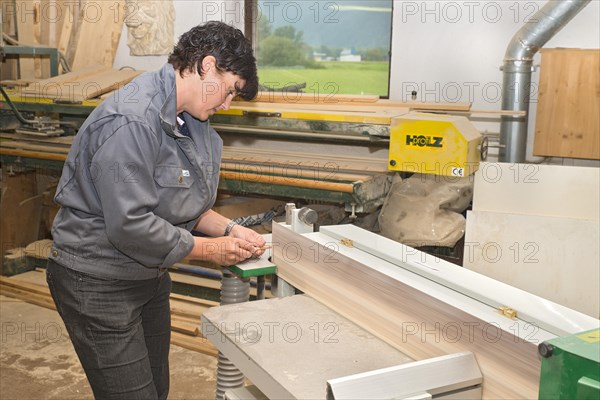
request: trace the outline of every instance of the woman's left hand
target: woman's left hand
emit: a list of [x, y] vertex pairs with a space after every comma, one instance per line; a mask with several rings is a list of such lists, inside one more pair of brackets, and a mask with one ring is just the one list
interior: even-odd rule
[[264, 247], [266, 243], [263, 237], [259, 234], [253, 230], [239, 225], [234, 225], [230, 232], [230, 236], [236, 238], [245, 240], [251, 243], [255, 247], [252, 249], [247, 249], [253, 253], [253, 256], [261, 256], [265, 251]]

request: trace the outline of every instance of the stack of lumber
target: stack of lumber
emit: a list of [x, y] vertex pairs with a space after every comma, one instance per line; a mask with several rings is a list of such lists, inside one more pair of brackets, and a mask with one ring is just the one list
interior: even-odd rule
[[[56, 48], [64, 54], [73, 71], [99, 64], [108, 67], [112, 67], [123, 26], [126, 11], [125, 0], [103, 1], [82, 0], [78, 1], [62, 0], [21, 0], [6, 8], [6, 13], [3, 17], [3, 32], [7, 34], [21, 46], [48, 47]], [[37, 56], [21, 56], [19, 66], [21, 79], [41, 79], [49, 77], [49, 58]], [[12, 59], [5, 69], [10, 70], [10, 75], [3, 74], [2, 79], [17, 79], [17, 65]]]
[[[202, 299], [175, 294], [171, 294], [170, 304], [171, 308], [171, 343], [195, 351], [210, 355], [216, 356], [217, 351], [207, 340], [203, 338], [199, 329], [200, 316], [205, 311], [218, 303]], [[45, 280], [45, 272], [41, 270], [37, 270], [10, 277], [0, 277], [0, 295], [15, 298], [43, 307], [56, 310], [55, 306]]]
[[367, 180], [375, 174], [387, 174], [387, 159], [380, 159], [372, 157], [341, 156], [335, 155], [293, 151], [225, 146], [223, 152], [220, 175], [223, 179], [231, 179], [272, 184], [276, 184], [327, 190], [335, 190], [340, 192], [353, 193], [352, 183]]
[[[240, 146], [224, 146], [220, 174], [221, 179], [228, 179], [330, 190], [353, 193], [353, 182], [360, 182], [368, 179], [375, 175], [387, 174], [387, 158], [367, 157], [300, 152], [291, 150], [281, 150], [250, 148], [244, 148]], [[0, 141], [0, 154], [50, 160], [62, 161], [66, 159], [73, 136], [54, 138], [36, 138], [19, 134], [3, 133], [0, 138], [11, 139]]]

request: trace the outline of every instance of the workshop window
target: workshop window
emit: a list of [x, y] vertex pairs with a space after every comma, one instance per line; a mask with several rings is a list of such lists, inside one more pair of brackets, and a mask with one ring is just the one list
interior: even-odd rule
[[375, 95], [385, 98], [389, 98], [389, 84], [391, 49], [392, 0], [370, 0], [366, 1], [348, 0], [321, 1], [311, 0], [283, 1], [265, 0], [246, 0], [246, 10], [253, 10], [246, 14], [246, 34], [252, 38], [258, 65], [259, 78], [263, 90], [298, 90], [324, 98], [333, 94]]

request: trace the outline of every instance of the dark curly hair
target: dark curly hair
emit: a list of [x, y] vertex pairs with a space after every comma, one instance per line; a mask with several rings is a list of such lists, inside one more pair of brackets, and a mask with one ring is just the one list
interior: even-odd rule
[[195, 70], [202, 75], [200, 64], [206, 56], [213, 56], [216, 60], [216, 68], [222, 72], [231, 72], [245, 80], [245, 85], [237, 94], [245, 100], [251, 100], [256, 96], [258, 89], [258, 81], [256, 63], [250, 42], [245, 38], [240, 30], [221, 22], [215, 21], [210, 21], [204, 24], [196, 26], [182, 35], [168, 58], [168, 62], [182, 75], [185, 70]]

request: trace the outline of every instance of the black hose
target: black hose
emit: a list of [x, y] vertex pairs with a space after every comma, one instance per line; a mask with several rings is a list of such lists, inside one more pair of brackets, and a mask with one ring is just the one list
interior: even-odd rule
[[[39, 124], [39, 121], [25, 119], [18, 110], [14, 104], [10, 99], [8, 95], [4, 90], [0, 84], [0, 91], [2, 95], [14, 113], [17, 118], [22, 124], [31, 125], [35, 125]], [[76, 123], [68, 121], [50, 120], [52, 121], [47, 121], [51, 124], [54, 124], [72, 127], [77, 130], [79, 126]]]
[[18, 110], [14, 105], [7, 94], [4, 90], [0, 84], [0, 91], [6, 101], [7, 102], [17, 118], [21, 123], [30, 125], [38, 123], [36, 121], [32, 120], [28, 120], [23, 117]]

